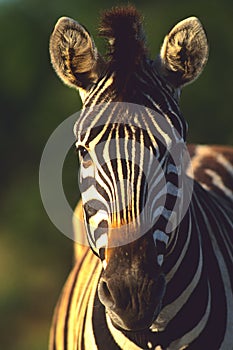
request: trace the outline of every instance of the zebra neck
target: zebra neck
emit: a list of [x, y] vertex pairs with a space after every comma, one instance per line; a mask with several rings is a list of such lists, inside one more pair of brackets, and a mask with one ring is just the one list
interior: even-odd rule
[[[230, 310], [233, 310], [232, 293], [229, 285], [233, 286], [233, 277], [231, 271], [227, 268], [232, 265], [233, 247], [233, 241], [232, 236], [226, 236], [227, 232], [233, 232], [233, 227], [226, 208], [222, 208], [200, 185], [194, 183], [194, 189], [191, 203], [186, 215], [177, 229], [172, 242], [171, 242], [164, 260], [164, 269], [166, 276], [167, 286], [162, 309], [151, 329], [156, 332], [161, 331], [171, 333], [180, 326], [183, 322], [187, 324], [187, 332], [184, 336], [184, 342], [189, 343], [193, 341], [203, 332], [207, 332], [212, 327], [218, 328], [220, 324], [222, 329], [218, 329], [219, 333], [219, 339], [224, 339], [222, 343], [228, 345], [231, 338], [232, 337], [228, 331], [233, 323], [233, 316]], [[226, 331], [224, 336], [224, 327], [227, 323]], [[192, 332], [188, 332], [188, 329], [192, 329]], [[221, 222], [221, 226], [217, 223]]]

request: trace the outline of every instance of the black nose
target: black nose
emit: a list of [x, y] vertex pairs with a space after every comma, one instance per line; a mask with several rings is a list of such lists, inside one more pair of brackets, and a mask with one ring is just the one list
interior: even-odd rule
[[165, 289], [165, 281], [164, 276], [159, 276], [157, 280], [153, 280], [144, 278], [131, 278], [126, 274], [114, 274], [111, 276], [107, 276], [104, 273], [99, 282], [98, 291], [100, 302], [105, 306], [114, 326], [119, 329], [130, 330], [141, 330], [150, 327], [155, 317], [157, 317], [161, 307], [161, 302]]
[[99, 297], [101, 301], [105, 306], [109, 308], [113, 307], [114, 303], [114, 300], [112, 295], [108, 286], [108, 283], [103, 279], [105, 278], [101, 278], [99, 282], [98, 290], [99, 296]]
[[98, 292], [100, 300], [105, 307], [113, 309], [122, 309], [127, 307], [127, 306], [130, 302], [130, 294], [129, 289], [126, 284], [123, 283], [112, 278], [108, 279], [104, 277], [101, 277], [100, 282], [99, 280]]

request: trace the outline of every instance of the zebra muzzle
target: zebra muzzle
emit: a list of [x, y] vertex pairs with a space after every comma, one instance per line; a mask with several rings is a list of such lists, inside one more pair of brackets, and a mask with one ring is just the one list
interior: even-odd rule
[[118, 273], [114, 274], [109, 278], [108, 275], [105, 271], [99, 282], [98, 291], [99, 298], [101, 302], [105, 307], [108, 314], [113, 324], [116, 328], [131, 331], [135, 331], [149, 328], [158, 315], [160, 311], [162, 303], [162, 299], [165, 292], [165, 279], [163, 273], [156, 278], [152, 279], [147, 275], [143, 276], [141, 271], [134, 272], [131, 275], [128, 270], [119, 275]]

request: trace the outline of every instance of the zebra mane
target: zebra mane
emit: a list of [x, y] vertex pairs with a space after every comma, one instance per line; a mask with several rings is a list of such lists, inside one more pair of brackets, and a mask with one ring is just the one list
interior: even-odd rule
[[108, 56], [110, 60], [109, 64], [112, 69], [118, 72], [129, 72], [135, 69], [145, 57], [147, 52], [145, 44], [145, 37], [142, 25], [142, 17], [133, 6], [129, 5], [125, 7], [116, 7], [108, 11], [104, 12], [99, 30], [99, 35], [108, 39]]

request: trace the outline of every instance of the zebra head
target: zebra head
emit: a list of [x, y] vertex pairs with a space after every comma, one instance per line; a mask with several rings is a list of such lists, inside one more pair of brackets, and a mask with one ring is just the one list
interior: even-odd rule
[[[178, 103], [181, 87], [191, 82], [198, 77], [206, 63], [208, 54], [207, 39], [198, 18], [191, 17], [178, 23], [165, 38], [159, 55], [154, 61], [148, 58], [141, 18], [134, 8], [127, 7], [108, 11], [103, 16], [100, 34], [108, 38], [109, 50], [106, 62], [99, 54], [91, 37], [86, 29], [74, 20], [64, 17], [58, 21], [50, 40], [50, 52], [53, 66], [61, 79], [69, 86], [78, 88], [83, 102], [83, 109], [74, 129], [77, 140], [76, 144], [80, 160], [80, 184], [88, 241], [93, 251], [103, 262], [103, 271], [98, 290], [100, 300], [106, 308], [112, 322], [116, 327], [127, 330], [138, 330], [150, 327], [160, 312], [166, 288], [166, 257], [172, 249], [177, 239], [184, 188], [183, 180], [183, 151], [186, 135], [186, 124], [179, 110]], [[177, 197], [181, 204], [177, 205]]]

